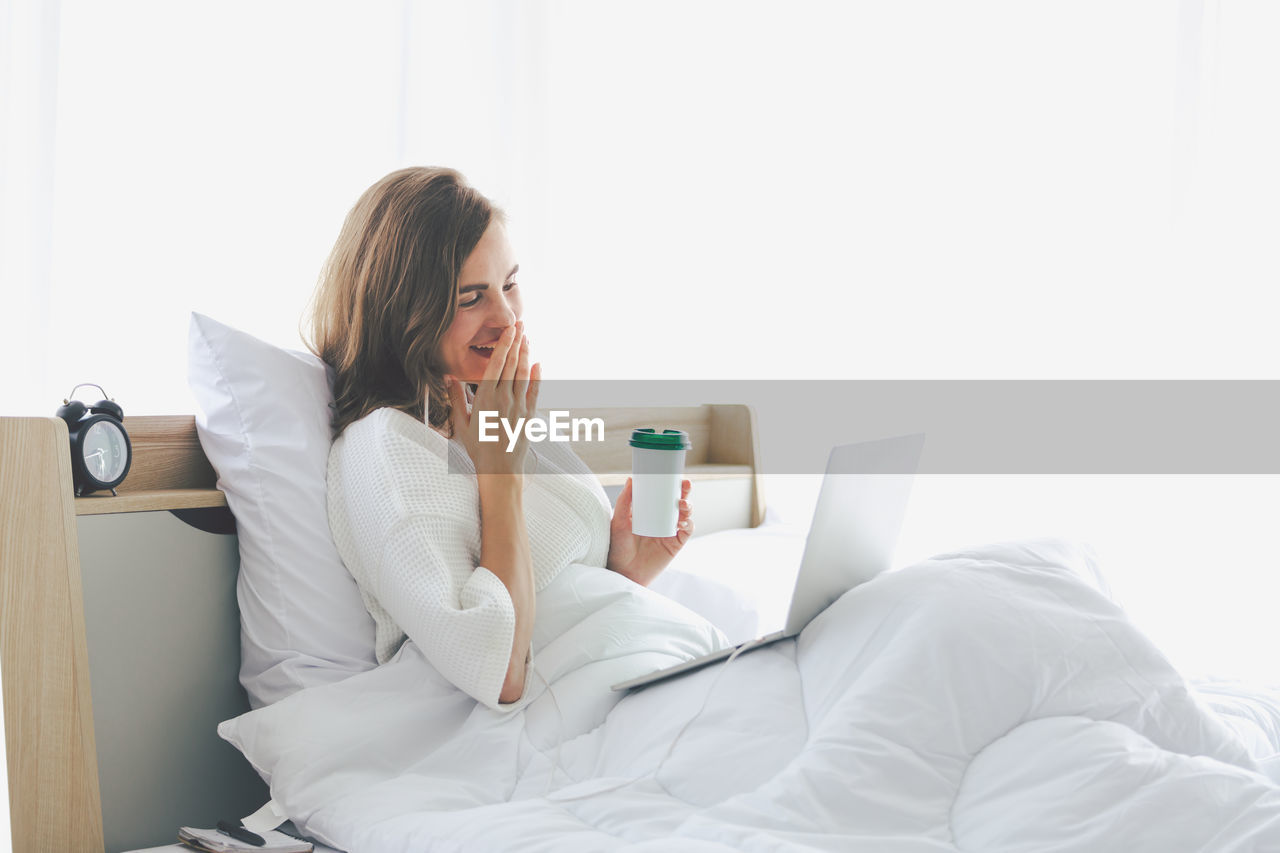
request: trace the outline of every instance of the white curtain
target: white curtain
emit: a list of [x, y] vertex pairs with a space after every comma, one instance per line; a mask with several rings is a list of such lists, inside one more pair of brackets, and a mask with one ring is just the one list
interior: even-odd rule
[[[28, 0], [0, 0], [0, 145], [0, 317], [0, 394], [11, 400], [16, 412], [46, 384], [44, 337], [32, 336], [28, 330], [34, 326], [47, 334], [50, 324], [49, 290], [51, 261], [54, 118], [57, 100], [58, 36], [59, 3]], [[7, 848], [11, 839], [3, 711], [0, 706], [0, 848]]]
[[[22, 411], [47, 384], [47, 338], [51, 323], [50, 292], [51, 275], [55, 121], [59, 56], [59, 3], [30, 0], [3, 0], [0, 4], [0, 42], [4, 51], [0, 71], [0, 273], [4, 304], [0, 311], [0, 360], [7, 411]], [[58, 405], [46, 391], [44, 408]]]
[[[60, 39], [38, 39], [45, 82], [19, 137], [33, 150], [32, 189], [6, 194], [6, 362], [14, 387], [0, 399], [4, 412], [48, 412], [75, 382], [99, 381], [132, 412], [190, 411], [181, 360], [155, 355], [181, 351], [186, 312], [199, 309], [281, 344], [299, 346], [297, 324], [321, 263], [351, 202], [375, 178], [405, 163], [451, 163], [509, 209], [523, 261], [529, 318], [550, 375], [562, 377], [917, 378], [1268, 378], [1278, 350], [1268, 311], [1249, 310], [1280, 269], [1267, 235], [1276, 232], [1275, 53], [1264, 45], [1277, 26], [1266, 2], [1164, 2], [1087, 3], [757, 3], [440, 2], [172, 4], [154, 0], [64, 3]], [[652, 347], [655, 328], [673, 345]]]

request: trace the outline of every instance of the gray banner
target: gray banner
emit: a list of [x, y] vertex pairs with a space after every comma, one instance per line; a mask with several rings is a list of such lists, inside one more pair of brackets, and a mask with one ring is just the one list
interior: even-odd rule
[[754, 410], [761, 440], [763, 474], [822, 474], [832, 446], [920, 432], [926, 436], [918, 473], [969, 475], [1280, 475], [1280, 381], [1239, 380], [992, 381], [694, 380], [620, 381], [546, 380], [537, 403], [540, 411], [624, 406], [633, 420], [636, 408], [727, 403], [747, 404]]

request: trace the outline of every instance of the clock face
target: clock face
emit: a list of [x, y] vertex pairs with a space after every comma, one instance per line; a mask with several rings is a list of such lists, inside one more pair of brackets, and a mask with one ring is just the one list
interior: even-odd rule
[[85, 469], [90, 476], [102, 483], [112, 483], [122, 476], [128, 457], [125, 437], [119, 427], [110, 422], [100, 420], [90, 425], [84, 437], [82, 445]]

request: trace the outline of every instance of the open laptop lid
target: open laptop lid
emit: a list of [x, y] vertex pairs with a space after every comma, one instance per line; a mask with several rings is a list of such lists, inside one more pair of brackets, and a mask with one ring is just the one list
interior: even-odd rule
[[794, 636], [843, 593], [890, 568], [924, 441], [923, 433], [834, 447], [831, 452], [796, 581], [784, 636]]

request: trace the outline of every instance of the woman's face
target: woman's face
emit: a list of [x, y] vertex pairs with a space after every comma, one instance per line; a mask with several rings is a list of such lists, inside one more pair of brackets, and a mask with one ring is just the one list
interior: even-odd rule
[[463, 264], [456, 289], [457, 311], [453, 321], [440, 341], [440, 354], [448, 372], [465, 381], [476, 382], [482, 378], [493, 351], [492, 347], [506, 329], [522, 317], [521, 295], [516, 283], [517, 264], [503, 224], [495, 220], [488, 227], [473, 251]]

